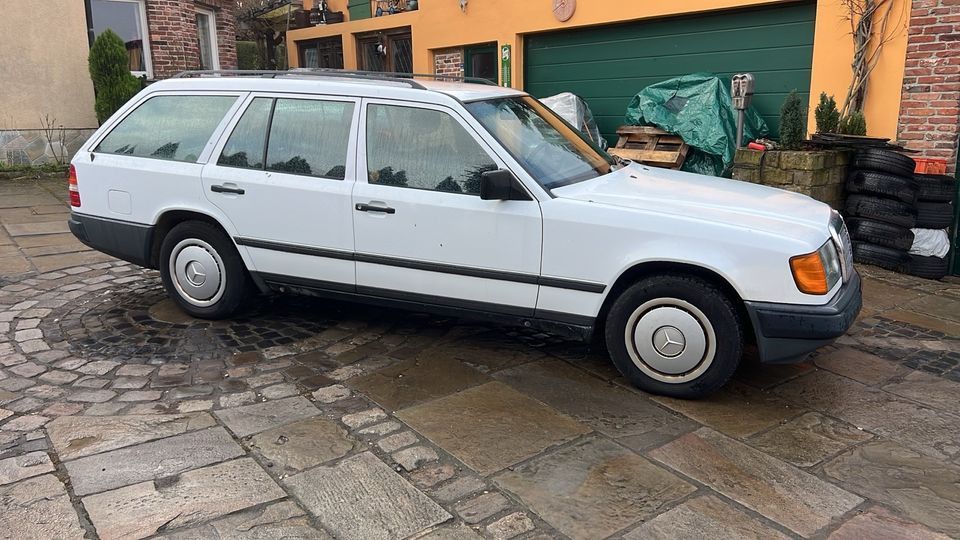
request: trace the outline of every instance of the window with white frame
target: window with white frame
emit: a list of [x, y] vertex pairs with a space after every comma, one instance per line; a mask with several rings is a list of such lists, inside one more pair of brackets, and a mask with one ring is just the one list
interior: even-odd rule
[[109, 29], [118, 35], [125, 43], [130, 63], [130, 70], [133, 75], [152, 77], [152, 67], [145, 4], [144, 0], [90, 0], [93, 29], [96, 36]]
[[197, 8], [196, 11], [196, 23], [198, 38], [199, 68], [206, 70], [216, 70], [220, 69], [219, 63], [217, 42], [216, 17], [213, 11]]

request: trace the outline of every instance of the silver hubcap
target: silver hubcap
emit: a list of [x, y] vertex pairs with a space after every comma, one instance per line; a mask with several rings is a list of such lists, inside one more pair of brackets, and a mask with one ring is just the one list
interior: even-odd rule
[[199, 307], [207, 307], [217, 302], [223, 294], [225, 282], [224, 267], [223, 262], [218, 253], [207, 243], [198, 239], [187, 239], [180, 242], [173, 250], [170, 257], [169, 268], [173, 283], [181, 297], [188, 302]]
[[628, 352], [635, 365], [647, 375], [661, 382], [677, 384], [692, 381], [704, 373], [712, 363], [715, 355], [716, 340], [713, 328], [706, 316], [692, 304], [675, 298], [660, 298], [643, 303], [629, 317], [624, 337]]

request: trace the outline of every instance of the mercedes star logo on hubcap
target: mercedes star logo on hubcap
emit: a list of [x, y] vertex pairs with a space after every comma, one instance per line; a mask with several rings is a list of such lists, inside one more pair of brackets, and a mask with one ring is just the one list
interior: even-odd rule
[[681, 331], [674, 327], [670, 326], [663, 326], [654, 333], [653, 344], [657, 351], [662, 355], [669, 358], [675, 357], [681, 354], [685, 348], [685, 338]]
[[205, 281], [206, 277], [203, 266], [198, 261], [191, 261], [186, 267], [185, 271], [187, 279], [195, 286], [201, 286]]

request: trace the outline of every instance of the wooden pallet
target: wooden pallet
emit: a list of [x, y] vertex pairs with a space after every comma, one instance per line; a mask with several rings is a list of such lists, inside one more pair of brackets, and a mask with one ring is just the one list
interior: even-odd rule
[[621, 126], [617, 131], [619, 139], [615, 147], [608, 150], [609, 153], [644, 164], [665, 168], [678, 169], [682, 166], [690, 147], [677, 135], [650, 126]]

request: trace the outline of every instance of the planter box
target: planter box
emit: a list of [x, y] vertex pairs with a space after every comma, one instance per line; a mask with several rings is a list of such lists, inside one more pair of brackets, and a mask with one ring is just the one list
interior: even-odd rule
[[372, 17], [371, 4], [370, 0], [364, 0], [360, 1], [356, 0], [350, 0], [347, 7], [350, 15], [350, 20], [358, 20]]
[[846, 151], [759, 151], [747, 149], [739, 149], [736, 153], [732, 175], [734, 179], [756, 183], [804, 194], [828, 204], [835, 209], [842, 210], [844, 202], [844, 185], [850, 160], [850, 153]]

